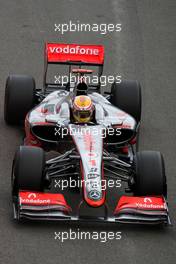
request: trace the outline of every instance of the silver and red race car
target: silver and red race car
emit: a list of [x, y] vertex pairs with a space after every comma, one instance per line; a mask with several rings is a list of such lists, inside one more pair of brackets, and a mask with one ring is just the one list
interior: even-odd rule
[[[12, 168], [12, 188], [14, 219], [80, 221], [97, 221], [121, 223], [164, 224], [170, 224], [167, 203], [167, 186], [163, 156], [158, 151], [137, 151], [139, 129], [141, 118], [141, 88], [139, 83], [135, 81], [123, 81], [112, 84], [110, 92], [101, 93], [101, 79], [104, 61], [104, 48], [100, 45], [88, 45], [45, 43], [44, 83], [42, 89], [36, 89], [34, 80], [31, 76], [19, 75], [11, 75], [7, 78], [5, 94], [4, 117], [7, 124], [12, 125], [19, 125], [25, 123], [25, 131], [24, 144], [20, 146], [15, 155]], [[90, 122], [85, 123], [74, 121], [72, 109], [74, 99], [78, 96], [86, 96], [90, 97], [94, 107], [93, 117]], [[67, 67], [69, 79], [64, 83], [48, 81], [49, 66], [54, 67]], [[117, 180], [125, 183], [125, 190], [128, 195], [124, 195], [119, 198], [119, 188], [115, 188], [114, 200], [117, 200], [115, 207], [110, 211], [111, 204], [107, 197], [107, 192]], [[71, 180], [76, 182], [75, 189], [80, 190], [76, 195], [76, 200], [68, 184], [66, 190], [54, 188], [56, 181], [60, 183], [71, 182]], [[92, 69], [96, 69], [97, 83], [92, 83], [90, 77], [88, 82], [86, 77], [92, 75]], [[71, 79], [72, 75], [76, 77], [74, 83]], [[72, 206], [74, 199], [77, 207]], [[101, 214], [96, 214], [101, 209]]]

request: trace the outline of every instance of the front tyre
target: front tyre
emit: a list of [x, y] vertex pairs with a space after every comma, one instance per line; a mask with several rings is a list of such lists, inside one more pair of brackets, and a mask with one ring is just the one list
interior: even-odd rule
[[134, 195], [137, 196], [150, 196], [155, 195], [153, 196], [162, 195], [167, 196], [167, 187], [165, 171], [164, 161], [163, 157], [160, 152], [154, 151], [141, 151], [143, 152], [139, 152], [136, 154], [135, 163], [135, 176]]
[[17, 196], [19, 191], [20, 190], [39, 191], [43, 191], [44, 187], [44, 180], [45, 158], [45, 154], [43, 150], [41, 148], [28, 146], [20, 146], [15, 155], [12, 171], [12, 192], [13, 196]]

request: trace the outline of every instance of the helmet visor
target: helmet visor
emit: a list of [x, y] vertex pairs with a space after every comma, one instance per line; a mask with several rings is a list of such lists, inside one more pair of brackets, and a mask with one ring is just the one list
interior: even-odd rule
[[82, 111], [76, 110], [73, 112], [74, 118], [75, 116], [76, 121], [81, 122], [89, 122], [91, 118], [91, 111]]

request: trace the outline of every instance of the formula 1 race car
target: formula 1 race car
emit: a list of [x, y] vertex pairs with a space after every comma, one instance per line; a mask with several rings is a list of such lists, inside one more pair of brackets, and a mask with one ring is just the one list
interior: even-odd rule
[[[25, 131], [24, 144], [20, 146], [15, 155], [12, 168], [12, 190], [14, 214], [14, 219], [49, 220], [80, 220], [128, 223], [157, 224], [170, 224], [167, 203], [167, 186], [163, 156], [158, 151], [137, 151], [139, 129], [141, 118], [141, 87], [137, 81], [124, 81], [112, 83], [110, 92], [101, 93], [101, 79], [104, 61], [104, 48], [100, 45], [86, 45], [47, 43], [45, 47], [45, 57], [44, 84], [42, 89], [36, 89], [34, 80], [31, 76], [19, 75], [11, 75], [7, 78], [5, 94], [4, 117], [7, 124], [12, 125], [19, 125], [25, 123]], [[121, 196], [110, 214], [107, 196], [107, 189], [112, 187], [108, 184], [109, 180], [114, 181], [120, 180], [128, 186], [124, 190], [130, 194]], [[71, 205], [74, 199], [66, 198], [70, 189], [58, 191], [54, 188], [53, 183], [58, 178], [60, 182], [74, 180], [80, 192], [75, 212]], [[49, 81], [48, 73], [51, 63], [55, 67], [68, 67], [69, 79], [64, 83]], [[96, 69], [97, 83], [92, 83], [90, 77], [88, 82], [86, 77], [91, 76]], [[96, 215], [97, 209], [102, 209], [102, 214]], [[72, 75], [76, 77], [76, 82], [71, 80]], [[118, 194], [118, 188], [114, 199], [117, 200]], [[46, 158], [52, 152], [52, 157]]]

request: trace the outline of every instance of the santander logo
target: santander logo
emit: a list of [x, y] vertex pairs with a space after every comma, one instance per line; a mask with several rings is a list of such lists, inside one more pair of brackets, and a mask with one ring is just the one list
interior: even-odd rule
[[67, 45], [63, 47], [59, 46], [57, 46], [49, 47], [49, 52], [53, 54], [53, 53], [64, 54], [70, 54], [87, 55], [93, 55], [98, 56], [99, 54], [99, 50], [95, 48], [88, 48], [81, 46], [78, 45], [74, 47], [70, 47], [70, 45]]

